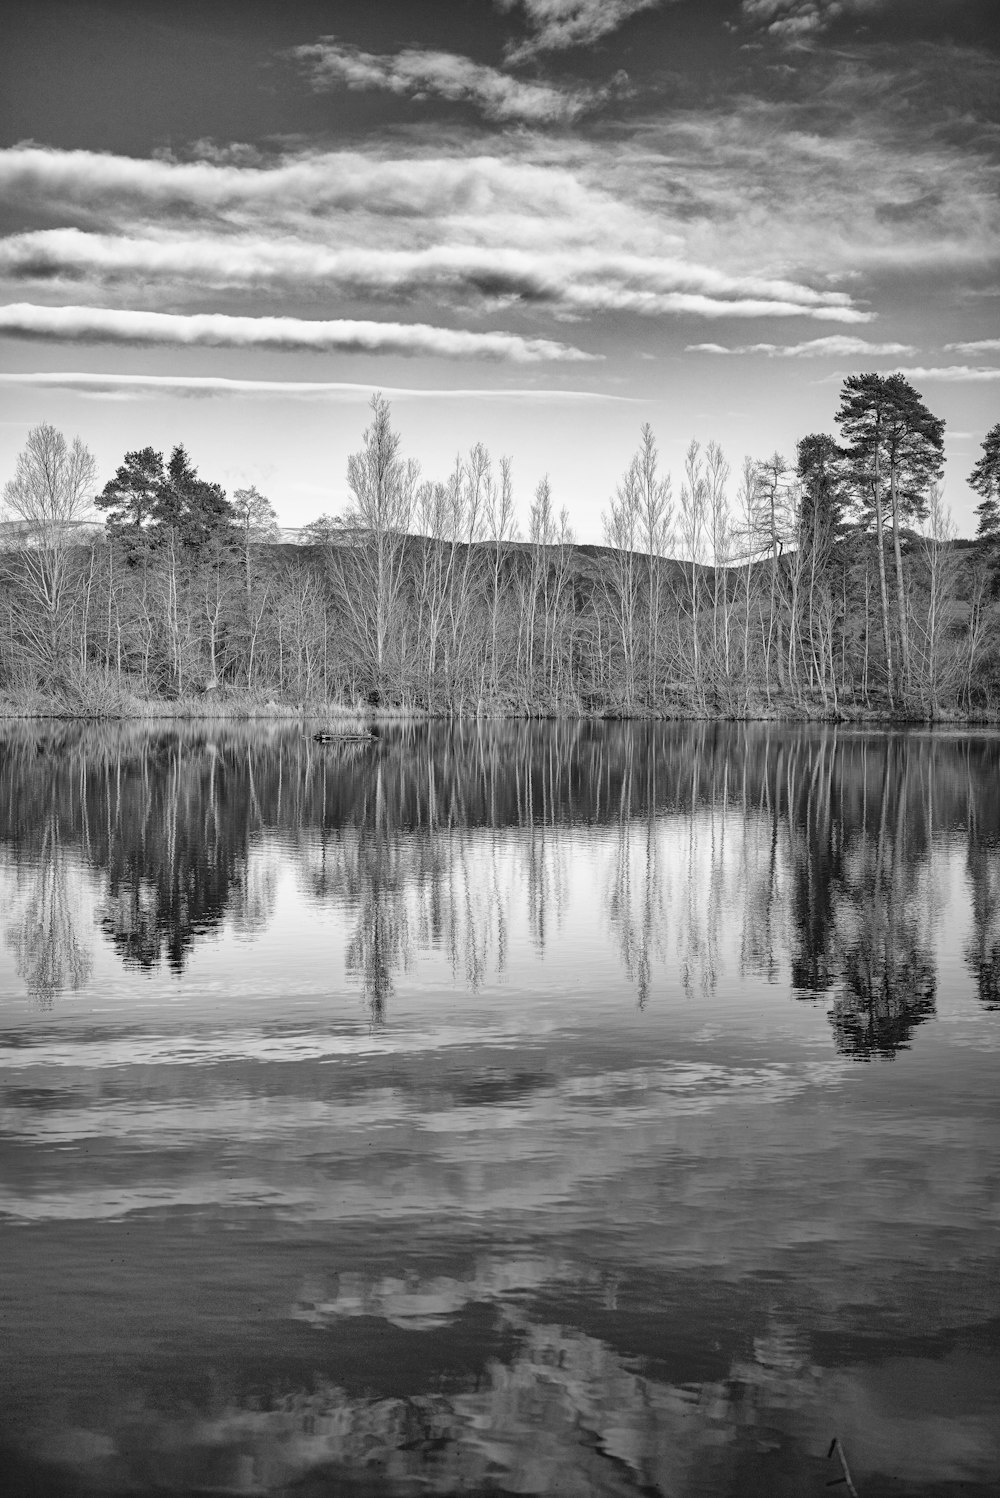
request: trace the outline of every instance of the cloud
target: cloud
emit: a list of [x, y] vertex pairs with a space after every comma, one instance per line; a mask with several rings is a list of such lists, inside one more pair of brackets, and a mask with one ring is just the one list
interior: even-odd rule
[[509, 44], [505, 52], [509, 61], [517, 62], [543, 51], [564, 50], [571, 47], [591, 45], [602, 37], [616, 31], [634, 14], [657, 7], [662, 0], [494, 0], [502, 11], [522, 10], [533, 35], [522, 42]]
[[[874, 320], [882, 293], [906, 300], [908, 278], [921, 275], [920, 297], [941, 277], [950, 294], [993, 282], [1000, 259], [1000, 212], [991, 137], [948, 104], [947, 120], [936, 110], [937, 74], [910, 49], [896, 68], [888, 55], [804, 52], [776, 97], [741, 91], [680, 109], [652, 110], [616, 132], [496, 132], [486, 153], [467, 156], [468, 132], [431, 125], [383, 136], [348, 151], [292, 151], [266, 160], [219, 149], [210, 160], [147, 160], [26, 145], [0, 152], [0, 197], [34, 231], [0, 240], [0, 300], [150, 307], [167, 311], [273, 312], [438, 324], [506, 328], [517, 311], [531, 309], [531, 333], [579, 343], [555, 322], [609, 320], [690, 318], [728, 326], [720, 345], [761, 337], [794, 345], [806, 329], [858, 331]], [[767, 317], [809, 320], [793, 334], [735, 325]], [[956, 323], [952, 337], [978, 331]]]
[[950, 366], [928, 367], [905, 368], [900, 371], [908, 380], [935, 380], [945, 382], [966, 382], [971, 383], [1000, 381], [1000, 367]]
[[837, 22], [874, 15], [887, 8], [888, 0], [742, 0], [741, 11], [745, 21], [774, 35], [794, 39], [821, 33]]
[[670, 312], [714, 319], [731, 317], [751, 319], [755, 318], [804, 316], [815, 320], [860, 323], [872, 321], [875, 313], [841, 305], [811, 306], [798, 302], [753, 298], [721, 299], [700, 295], [676, 292], [663, 294], [656, 297], [636, 295], [629, 306], [623, 299], [623, 310], [658, 312]]
[[945, 345], [946, 351], [959, 353], [974, 356], [980, 354], [1000, 352], [1000, 338], [993, 338], [966, 342], [950, 343]]
[[0, 240], [0, 274], [19, 280], [116, 282], [140, 279], [161, 284], [167, 279], [196, 286], [298, 288], [308, 283], [343, 293], [404, 296], [450, 293], [463, 297], [543, 303], [569, 315], [625, 311], [650, 316], [679, 313], [710, 317], [800, 316], [847, 322], [869, 321], [872, 313], [855, 308], [846, 292], [815, 289], [794, 280], [756, 275], [736, 276], [679, 259], [587, 250], [543, 252], [470, 245], [437, 245], [417, 250], [343, 248], [274, 237], [173, 234], [142, 237], [85, 233], [71, 228], [30, 232]]
[[[223, 231], [238, 257], [245, 237], [358, 250], [480, 249], [499, 255], [515, 248], [544, 253], [574, 248], [615, 253], [624, 245], [648, 259], [683, 260], [740, 276], [834, 288], [845, 274], [869, 292], [863, 278], [878, 273], [993, 268], [1000, 234], [995, 167], [983, 152], [931, 131], [915, 96], [898, 123], [891, 118], [892, 80], [866, 68], [861, 77], [806, 77], [801, 101], [736, 98], [721, 105], [650, 116], [615, 138], [496, 135], [491, 153], [468, 157], [449, 134], [408, 146], [398, 138], [363, 151], [303, 152], [252, 167], [217, 161], [163, 161], [23, 146], [0, 152], [0, 198], [35, 224], [79, 225], [148, 239], [160, 233]], [[879, 219], [877, 205], [905, 203], [925, 193], [931, 181], [941, 196], [913, 223]], [[767, 293], [762, 299], [800, 301]], [[580, 292], [581, 314], [590, 294]]]
[[525, 338], [502, 332], [477, 332], [411, 324], [348, 320], [317, 321], [290, 317], [248, 317], [214, 313], [189, 315], [79, 306], [50, 307], [23, 303], [0, 306], [0, 334], [68, 342], [158, 344], [332, 352], [356, 352], [499, 360], [519, 363], [588, 360], [595, 357], [571, 346], [543, 339]]
[[843, 335], [833, 335], [790, 345], [780, 345], [765, 342], [733, 347], [729, 347], [714, 343], [701, 343], [686, 346], [685, 352], [702, 352], [720, 355], [735, 355], [762, 354], [769, 357], [792, 358], [832, 357], [839, 358], [876, 358], [913, 355], [916, 351], [912, 346], [893, 342], [875, 343], [859, 338]]
[[574, 173], [548, 161], [541, 165], [495, 155], [381, 155], [376, 150], [309, 153], [284, 157], [265, 167], [248, 167], [203, 160], [185, 161], [137, 158], [79, 150], [65, 151], [24, 144], [0, 152], [0, 191], [8, 206], [61, 213], [72, 208], [92, 219], [97, 213], [156, 212], [175, 220], [181, 214], [304, 214], [315, 225], [318, 215], [359, 213], [438, 219], [465, 214], [480, 216], [514, 212], [523, 215], [559, 216], [574, 222], [582, 213], [589, 218], [599, 206], [613, 213], [614, 200], [582, 183]]
[[[607, 179], [640, 210], [682, 227], [685, 254], [691, 259], [772, 273], [782, 266], [818, 286], [825, 274], [872, 294], [884, 276], [896, 282], [915, 274], [947, 274], [952, 290], [958, 277], [994, 276], [1000, 263], [1000, 196], [997, 191], [997, 130], [988, 121], [963, 114], [963, 102], [949, 93], [941, 104], [943, 61], [917, 48], [895, 67], [883, 51], [878, 66], [839, 55], [803, 53], [792, 84], [782, 85], [777, 97], [739, 95], [715, 106], [668, 113], [639, 122]], [[995, 66], [990, 74], [994, 98], [1000, 75]]]
[[534, 125], [571, 122], [603, 102], [609, 91], [596, 91], [581, 87], [566, 89], [547, 83], [520, 80], [493, 68], [452, 53], [409, 48], [392, 55], [371, 54], [349, 45], [339, 44], [333, 36], [320, 38], [316, 43], [297, 47], [288, 54], [303, 66], [313, 88], [318, 91], [344, 86], [357, 91], [381, 90], [416, 99], [433, 96], [453, 102], [468, 103], [480, 109], [487, 119], [502, 121], [515, 120]]
[[[138, 398], [163, 395], [183, 398], [254, 397], [304, 399], [369, 398], [373, 388], [370, 383], [350, 382], [257, 380], [216, 376], [107, 374], [102, 372], [33, 372], [0, 374], [0, 386], [67, 390], [94, 397], [117, 398]], [[453, 389], [379, 386], [381, 393], [392, 399], [415, 400], [447, 399], [557, 403], [591, 403], [640, 404], [640, 398], [581, 390], [458, 387]]]

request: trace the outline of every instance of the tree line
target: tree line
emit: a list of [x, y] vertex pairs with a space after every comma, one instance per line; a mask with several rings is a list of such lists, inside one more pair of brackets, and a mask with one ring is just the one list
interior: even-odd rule
[[442, 481], [422, 480], [416, 462], [404, 457], [387, 400], [376, 393], [360, 449], [347, 460], [348, 506], [305, 527], [302, 546], [282, 545], [272, 505], [254, 486], [228, 495], [198, 473], [183, 445], [165, 457], [150, 447], [132, 451], [102, 488], [88, 448], [44, 424], [34, 429], [4, 490], [5, 546], [0, 558], [0, 689], [9, 701], [46, 702], [86, 712], [124, 712], [150, 700], [219, 694], [241, 701], [392, 706], [455, 714], [577, 712], [715, 715], [995, 712], [1000, 699], [1000, 422], [987, 435], [969, 481], [980, 498], [976, 541], [959, 543], [942, 492], [944, 426], [903, 376], [866, 373], [845, 379], [836, 416], [839, 435], [807, 434], [793, 456], [746, 457], [735, 476], [719, 444], [690, 443], [676, 495], [649, 424], [603, 513], [604, 545], [580, 545], [545, 476], [534, 489], [524, 534], [517, 523], [512, 462], [475, 444]]

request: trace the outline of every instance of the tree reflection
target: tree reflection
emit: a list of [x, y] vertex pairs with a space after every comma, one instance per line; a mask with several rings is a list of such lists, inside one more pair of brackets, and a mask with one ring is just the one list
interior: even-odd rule
[[659, 899], [655, 828], [646, 826], [646, 866], [637, 877], [633, 871], [633, 828], [630, 820], [623, 818], [618, 827], [612, 876], [606, 898], [609, 920], [627, 976], [635, 986], [639, 1008], [645, 1008], [650, 994], [652, 963], [652, 948], [663, 905]]
[[974, 977], [980, 1002], [989, 1010], [1000, 1010], [1000, 852], [970, 838], [967, 866], [972, 892], [972, 933], [966, 949], [966, 961]]
[[413, 951], [406, 901], [407, 883], [404, 873], [405, 858], [398, 837], [391, 835], [384, 821], [342, 841], [341, 865], [344, 871], [343, 896], [353, 916], [353, 933], [348, 941], [346, 959], [348, 973], [358, 980], [373, 1023], [383, 1023], [394, 986], [394, 975], [409, 966]]
[[[25, 983], [39, 996], [87, 982], [89, 960], [72, 899], [71, 859], [81, 860], [97, 883], [100, 927], [124, 966], [182, 972], [197, 945], [225, 927], [252, 938], [273, 920], [280, 869], [291, 861], [309, 898], [344, 913], [347, 976], [360, 987], [374, 1021], [384, 1021], [401, 975], [425, 952], [445, 956], [457, 983], [471, 993], [503, 977], [514, 927], [540, 956], [565, 938], [570, 905], [591, 901], [574, 919], [598, 916], [641, 1008], [672, 983], [693, 998], [740, 979], [787, 984], [803, 998], [828, 1004], [836, 1046], [856, 1058], [892, 1055], [933, 1012], [937, 982], [930, 944], [945, 839], [962, 829], [973, 910], [966, 958], [984, 1005], [997, 1007], [1000, 984], [1000, 743], [984, 736], [893, 735], [825, 726], [561, 723], [432, 723], [388, 729], [376, 744], [345, 741], [322, 745], [288, 727], [59, 728], [43, 733], [11, 725], [0, 738], [1, 835], [23, 883], [26, 868], [36, 886], [10, 936]], [[580, 845], [600, 882], [585, 889], [573, 864]]]
[[[831, 1017], [839, 1051], [859, 1057], [890, 1056], [908, 1043], [915, 1027], [934, 1014], [936, 987], [934, 963], [928, 940], [931, 933], [920, 899], [919, 883], [927, 852], [927, 832], [920, 793], [919, 758], [899, 738], [889, 740], [881, 749], [881, 770], [868, 762], [867, 746], [862, 746], [863, 768], [862, 812], [859, 829], [847, 835], [845, 859], [832, 885], [835, 897], [832, 954], [841, 981]], [[877, 788], [872, 785], [872, 770], [878, 774]]]
[[33, 851], [27, 896], [16, 920], [8, 927], [7, 938], [13, 952], [17, 971], [23, 980], [30, 998], [42, 1008], [50, 1008], [57, 993], [80, 990], [89, 979], [93, 957], [81, 930], [79, 876], [64, 848], [56, 814], [47, 815]]
[[251, 937], [265, 931], [275, 913], [279, 867], [277, 855], [272, 851], [255, 855], [250, 851], [245, 862], [239, 869], [232, 893], [232, 912], [234, 928], [242, 936]]
[[197, 939], [220, 926], [239, 891], [246, 889], [248, 826], [245, 787], [239, 784], [238, 772], [211, 741], [190, 744], [166, 739], [138, 763], [127, 762], [105, 767], [104, 785], [107, 822], [107, 892], [101, 925], [126, 966], [148, 971], [164, 959], [173, 971], [180, 974]]
[[790, 774], [788, 814], [791, 873], [792, 937], [791, 975], [793, 988], [816, 994], [828, 992], [836, 978], [833, 948], [837, 890], [844, 884], [843, 829], [837, 814], [842, 766], [836, 729], [823, 729], [816, 744], [802, 746]]
[[897, 902], [877, 890], [858, 912], [852, 935], [844, 944], [842, 988], [835, 1001], [831, 1017], [839, 1051], [865, 1059], [875, 1056], [890, 1057], [909, 1043], [914, 1028], [935, 1013], [936, 977], [931, 956], [921, 939], [921, 927], [913, 914], [899, 909]]

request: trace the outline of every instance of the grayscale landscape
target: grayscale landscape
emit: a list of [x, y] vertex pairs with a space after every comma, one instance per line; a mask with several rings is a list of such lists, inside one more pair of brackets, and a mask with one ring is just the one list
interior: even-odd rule
[[993, 0], [323, 0], [16, 0], [0, 58], [0, 1498], [512, 1498], [799, 1498], [839, 1488], [853, 1498], [966, 1498], [1000, 1492], [1000, 408], [1000, 15]]

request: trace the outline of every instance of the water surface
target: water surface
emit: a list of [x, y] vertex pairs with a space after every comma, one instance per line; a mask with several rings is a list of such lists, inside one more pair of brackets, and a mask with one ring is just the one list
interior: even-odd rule
[[397, 729], [376, 745], [322, 745], [282, 728], [0, 727], [0, 1469], [11, 1494], [333, 1494], [804, 1495], [841, 1475], [829, 1443], [839, 1436], [861, 1495], [994, 1493], [1000, 1484], [1000, 1129], [1000, 738], [983, 733], [567, 724]]

